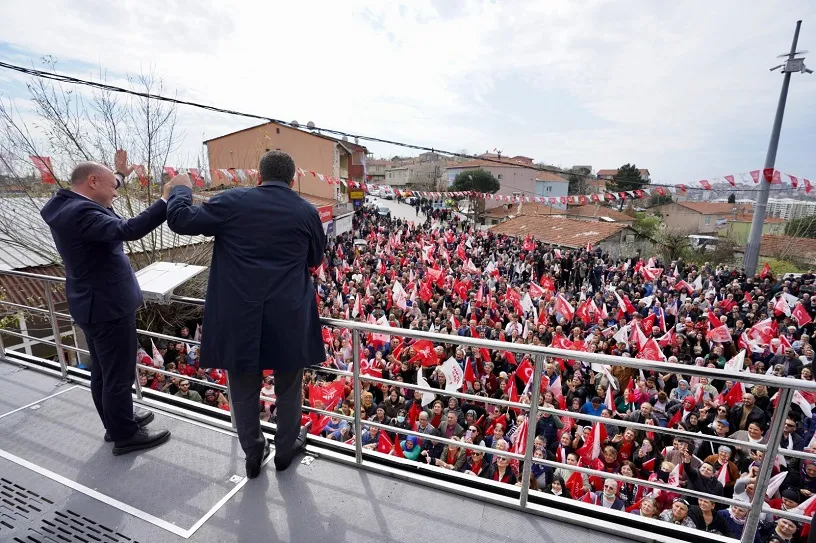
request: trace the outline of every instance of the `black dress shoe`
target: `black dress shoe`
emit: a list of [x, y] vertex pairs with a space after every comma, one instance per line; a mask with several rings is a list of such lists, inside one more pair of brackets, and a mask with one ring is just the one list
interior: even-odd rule
[[[134, 419], [140, 428], [142, 428], [148, 425], [154, 420], [155, 416], [153, 412], [147, 410], [136, 408], [134, 408]], [[113, 441], [110, 436], [107, 430], [104, 437], [104, 442], [109, 442]]]
[[268, 441], [266, 441], [264, 447], [263, 452], [261, 456], [257, 456], [247, 457], [245, 464], [246, 472], [248, 478], [251, 479], [258, 477], [260, 473], [263, 462], [267, 459], [270, 454], [270, 447]]
[[120, 455], [152, 448], [163, 444], [169, 440], [171, 433], [167, 430], [152, 431], [145, 428], [140, 428], [131, 438], [114, 442], [113, 455]]
[[274, 460], [277, 471], [285, 471], [291, 464], [294, 457], [305, 450], [308, 432], [311, 426], [311, 421], [306, 424], [307, 425], [301, 427], [294, 449], [286, 456], [277, 453]]

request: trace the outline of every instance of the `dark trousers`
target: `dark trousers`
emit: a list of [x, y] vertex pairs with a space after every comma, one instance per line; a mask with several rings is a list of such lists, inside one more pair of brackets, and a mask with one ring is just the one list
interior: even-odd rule
[[87, 324], [77, 323], [85, 334], [90, 353], [91, 367], [91, 390], [94, 403], [100, 418], [113, 441], [125, 440], [133, 436], [139, 430], [133, 415], [133, 404], [131, 392], [135, 377], [137, 341], [135, 315], [129, 315], [112, 321]]
[[[233, 415], [236, 425], [239, 441], [247, 457], [256, 457], [262, 454], [265, 442], [260, 423], [260, 396], [262, 385], [262, 373], [244, 373], [228, 372], [229, 392], [232, 398]], [[292, 372], [274, 371], [275, 383], [277, 426], [275, 437], [275, 457], [284, 459], [290, 456], [295, 447], [300, 428], [303, 388], [302, 390], [303, 368]]]

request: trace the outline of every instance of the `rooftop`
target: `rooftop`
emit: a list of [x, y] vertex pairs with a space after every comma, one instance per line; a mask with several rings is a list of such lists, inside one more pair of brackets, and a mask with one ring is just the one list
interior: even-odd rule
[[287, 124], [279, 123], [268, 122], [256, 125], [211, 138], [202, 142], [204, 144], [238, 134], [244, 132], [266, 127], [272, 125], [291, 130], [296, 130], [302, 133], [316, 137], [333, 141], [347, 147], [351, 151], [362, 151], [367, 152], [367, 148], [364, 146], [316, 132], [305, 130], [305, 126], [296, 128]]
[[805, 260], [816, 261], [816, 239], [790, 236], [776, 235], [772, 235], [766, 234], [761, 237], [760, 254], [761, 256], [778, 258], [792, 255], [795, 253], [797, 257]]
[[[617, 175], [618, 169], [603, 169], [597, 171], [596, 175], [601, 176], [612, 176]], [[644, 168], [643, 169], [638, 169], [639, 173], [640, 171], [641, 176], [645, 175], [649, 175], [649, 170]]]
[[619, 222], [593, 222], [543, 215], [521, 215], [490, 228], [494, 233], [520, 237], [530, 236], [545, 243], [571, 248], [585, 247], [587, 243], [596, 244], [619, 233], [629, 226]]
[[[40, 215], [40, 210], [50, 198], [40, 197], [16, 196], [18, 197], [0, 197], [0, 270], [11, 270], [53, 265], [61, 262], [49, 228]], [[134, 254], [148, 251], [169, 249], [202, 243], [209, 239], [204, 236], [181, 236], [172, 232], [165, 223], [141, 240], [125, 243], [124, 248], [125, 253]], [[122, 217], [133, 217], [148, 207], [146, 203], [136, 198], [119, 198], [114, 201], [114, 210]]]
[[447, 162], [447, 169], [462, 169], [484, 167], [508, 167], [529, 168], [530, 164], [522, 160], [501, 158], [499, 163], [498, 158], [490, 160], [476, 159], [460, 162]]
[[547, 171], [537, 171], [536, 174], [536, 181], [549, 182], [568, 182], [568, 180], [553, 172]]
[[744, 214], [752, 212], [751, 206], [742, 205], [718, 202], [701, 202], [679, 201], [674, 203], [691, 211], [697, 213], [704, 215], [724, 215], [733, 214], [736, 209], [739, 214]]

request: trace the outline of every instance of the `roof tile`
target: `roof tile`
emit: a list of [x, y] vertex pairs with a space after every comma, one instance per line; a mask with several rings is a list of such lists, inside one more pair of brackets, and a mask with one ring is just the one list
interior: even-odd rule
[[521, 215], [490, 228], [494, 233], [520, 237], [530, 236], [540, 241], [551, 244], [571, 248], [585, 247], [587, 243], [596, 244], [611, 237], [627, 228], [626, 224], [618, 223], [592, 222], [542, 215]]

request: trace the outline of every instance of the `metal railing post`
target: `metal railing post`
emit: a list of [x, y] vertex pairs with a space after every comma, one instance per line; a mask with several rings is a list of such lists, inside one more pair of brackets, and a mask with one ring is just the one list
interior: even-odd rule
[[229, 372], [225, 370], [227, 391], [227, 396], [230, 412], [230, 422], [233, 430], [237, 431], [237, 427], [235, 419], [232, 397], [231, 392], [230, 383]]
[[360, 366], [360, 338], [358, 330], [352, 330], [353, 343], [352, 347], [353, 355], [353, 389], [355, 401], [354, 406], [355, 459], [357, 464], [362, 464], [362, 452], [361, 419], [360, 411], [361, 399]]
[[2, 331], [0, 331], [0, 359], [5, 359], [6, 355], [5, 347], [4, 344], [2, 336]]
[[135, 383], [136, 395], [138, 400], [143, 400], [143, 395], [142, 388], [140, 382], [140, 374], [138, 364], [135, 369]]
[[528, 500], [532, 463], [536, 433], [538, 404], [540, 396], [543, 363], [544, 355], [536, 355], [534, 361], [534, 370], [529, 413], [527, 425], [528, 430], [525, 448], [523, 471], [521, 482], [520, 503], [521, 507], [526, 507]]
[[779, 388], [779, 398], [773, 418], [763, 459], [757, 479], [750, 511], [745, 523], [741, 540], [742, 543], [753, 543], [765, 500], [765, 495], [771, 475], [776, 456], [779, 449], [782, 434], [793, 394], [793, 388]]
[[62, 347], [59, 325], [55, 314], [55, 308], [51, 291], [51, 285], [48, 283], [44, 283], [44, 289], [49, 312], [49, 316], [56, 346], [58, 359], [63, 379], [68, 379], [67, 363], [65, 357], [65, 353]]

